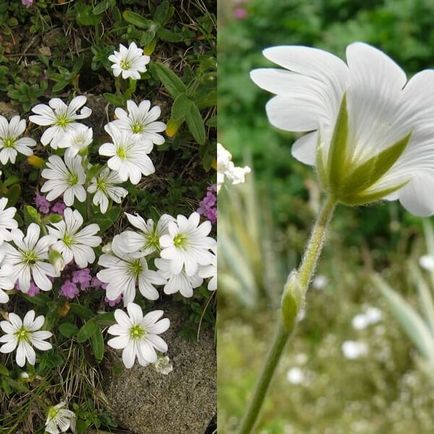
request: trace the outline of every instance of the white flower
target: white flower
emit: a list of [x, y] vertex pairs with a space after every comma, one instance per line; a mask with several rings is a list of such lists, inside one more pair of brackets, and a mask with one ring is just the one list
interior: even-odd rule
[[41, 331], [45, 319], [42, 315], [35, 318], [35, 311], [31, 310], [25, 314], [23, 321], [18, 315], [10, 312], [8, 321], [0, 321], [0, 327], [6, 334], [0, 337], [0, 343], [4, 343], [0, 348], [0, 353], [10, 353], [16, 350], [16, 361], [19, 367], [24, 367], [27, 358], [28, 363], [34, 366], [36, 359], [36, 355], [33, 347], [43, 351], [51, 350], [52, 345], [44, 340], [51, 337], [52, 333], [48, 331]]
[[75, 157], [79, 152], [85, 149], [92, 143], [93, 139], [93, 130], [85, 125], [79, 123], [73, 130], [65, 134], [62, 139], [58, 143], [58, 148], [66, 148], [66, 154], [71, 157]]
[[212, 256], [212, 260], [210, 264], [199, 267], [198, 274], [201, 278], [207, 279], [210, 278], [209, 282], [208, 283], [208, 290], [213, 291], [217, 290], [217, 261], [216, 248], [212, 249], [212, 250], [214, 254]]
[[303, 383], [306, 379], [306, 376], [304, 372], [301, 368], [297, 367], [293, 367], [287, 371], [287, 380], [292, 384], [298, 385]]
[[19, 138], [24, 132], [26, 128], [26, 121], [18, 116], [14, 116], [9, 123], [5, 117], [0, 116], [0, 162], [5, 166], [9, 160], [14, 165], [18, 153], [28, 156], [33, 155], [33, 151], [31, 148], [36, 145], [36, 141], [28, 137]]
[[[311, 165], [319, 165], [320, 178], [322, 166], [327, 165], [327, 174], [339, 181], [334, 188], [355, 188], [348, 180], [355, 181], [359, 196], [352, 203], [367, 203], [384, 197], [389, 200], [399, 200], [406, 209], [419, 217], [434, 214], [434, 154], [433, 150], [434, 122], [434, 70], [425, 70], [415, 75], [408, 81], [405, 73], [397, 64], [382, 52], [366, 44], [357, 42], [349, 45], [346, 51], [347, 63], [325, 51], [301, 46], [282, 46], [265, 49], [264, 56], [286, 69], [259, 69], [251, 72], [251, 77], [258, 86], [277, 95], [267, 103], [268, 118], [275, 127], [288, 131], [309, 132], [296, 141], [292, 149], [293, 156], [302, 162]], [[330, 146], [339, 110], [346, 102], [348, 120], [348, 132], [345, 143], [346, 154], [338, 154], [352, 170], [340, 172], [333, 170], [329, 156], [333, 154]], [[386, 150], [390, 153], [389, 159], [377, 157]], [[381, 167], [375, 164], [381, 160]]]
[[111, 247], [113, 253], [100, 255], [98, 264], [106, 268], [98, 272], [97, 276], [99, 280], [107, 284], [106, 296], [110, 300], [115, 300], [122, 294], [125, 306], [134, 301], [136, 293], [136, 287], [138, 286], [139, 290], [144, 297], [150, 300], [158, 300], [159, 294], [154, 285], [163, 285], [167, 281], [157, 272], [149, 269], [146, 259], [142, 256], [134, 255], [127, 253], [121, 249], [122, 243], [121, 236], [117, 235], [113, 240]]
[[12, 282], [11, 277], [11, 267], [9, 266], [2, 266], [0, 269], [0, 304], [9, 302], [9, 298], [8, 294], [3, 290], [10, 290], [14, 288], [14, 283], [16, 282]]
[[125, 213], [131, 225], [140, 230], [140, 232], [136, 232], [127, 230], [122, 233], [122, 248], [129, 253], [135, 253], [140, 252], [145, 256], [149, 255], [160, 250], [160, 237], [168, 233], [168, 225], [170, 221], [175, 221], [174, 218], [166, 214], [162, 215], [156, 225], [152, 219], [145, 220], [137, 214], [133, 215], [128, 213]]
[[105, 156], [111, 157], [106, 164], [119, 175], [120, 179], [124, 182], [130, 179], [131, 183], [136, 185], [140, 182], [142, 175], [147, 176], [155, 172], [154, 166], [148, 155], [152, 150], [153, 146], [152, 142], [148, 140], [141, 140], [135, 135], [124, 130], [119, 129], [113, 125], [107, 124], [104, 129], [111, 135], [113, 143], [105, 143], [99, 149], [99, 154]]
[[15, 246], [10, 243], [4, 243], [0, 248], [0, 252], [4, 254], [4, 258], [3, 265], [11, 265], [10, 278], [14, 283], [19, 282], [19, 287], [22, 292], [27, 293], [30, 288], [31, 278], [39, 288], [44, 291], [48, 291], [52, 289], [52, 283], [47, 276], [56, 277], [57, 274], [53, 266], [47, 262], [49, 257], [48, 253], [49, 247], [54, 240], [49, 236], [44, 236], [40, 239], [40, 228], [36, 223], [31, 223], [28, 228], [26, 236], [19, 230], [12, 231], [12, 240]]
[[115, 113], [117, 120], [112, 122], [117, 128], [133, 133], [142, 139], [149, 140], [156, 145], [160, 145], [164, 143], [164, 137], [159, 133], [165, 131], [166, 127], [166, 124], [157, 120], [160, 116], [161, 112], [160, 107], [156, 106], [151, 109], [151, 102], [147, 100], [142, 101], [138, 106], [134, 101], [130, 100], [127, 103], [128, 114], [123, 108], [116, 108]]
[[115, 312], [115, 318], [117, 323], [109, 328], [108, 333], [117, 337], [108, 340], [108, 345], [116, 349], [123, 349], [122, 356], [123, 362], [126, 368], [130, 368], [134, 365], [136, 357], [140, 365], [145, 366], [151, 363], [156, 363], [158, 358], [156, 350], [163, 353], [167, 352], [167, 344], [159, 335], [167, 330], [170, 325], [170, 321], [166, 318], [160, 319], [164, 312], [160, 310], [150, 312], [144, 316], [141, 308], [136, 304], [130, 302], [127, 306], [128, 315], [123, 311], [118, 308]]
[[168, 223], [168, 228], [169, 234], [164, 235], [160, 238], [161, 252], [161, 258], [171, 260], [171, 271], [175, 274], [180, 274], [185, 264], [185, 271], [188, 276], [192, 276], [197, 273], [199, 265], [208, 265], [212, 263], [213, 259], [213, 254], [208, 250], [214, 247], [216, 243], [214, 239], [208, 236], [212, 227], [210, 222], [206, 221], [200, 224], [200, 216], [197, 212], [193, 212], [188, 219], [184, 216], [178, 214], [176, 222], [172, 221]]
[[356, 315], [352, 320], [352, 325], [354, 329], [358, 330], [362, 330], [366, 328], [371, 325], [375, 324], [381, 321], [382, 317], [382, 313], [381, 310], [375, 307], [367, 307], [364, 312]]
[[368, 354], [368, 347], [366, 343], [365, 342], [355, 341], [345, 341], [342, 345], [342, 351], [345, 357], [352, 360], [355, 359], [362, 357]]
[[11, 235], [11, 231], [18, 228], [18, 222], [14, 219], [16, 212], [16, 208], [12, 207], [6, 208], [8, 202], [8, 198], [1, 198], [0, 201], [0, 246], [5, 241], [9, 241], [12, 239]]
[[86, 201], [86, 191], [84, 188], [86, 177], [82, 164], [82, 158], [78, 156], [73, 157], [69, 155], [65, 155], [64, 160], [57, 155], [53, 155], [48, 158], [47, 168], [44, 169], [41, 174], [47, 180], [41, 188], [41, 192], [48, 193], [46, 196], [47, 200], [52, 201], [62, 195], [64, 202], [67, 206], [73, 206], [75, 196], [81, 202]]
[[243, 167], [236, 167], [232, 161], [232, 155], [219, 142], [217, 145], [217, 192], [219, 192], [221, 187], [224, 183], [225, 178], [233, 184], [245, 183], [245, 175], [251, 172], [251, 169], [247, 166]]
[[113, 63], [112, 67], [114, 76], [117, 77], [121, 74], [123, 79], [131, 78], [137, 80], [141, 78], [140, 73], [147, 71], [146, 65], [150, 62], [150, 57], [143, 54], [143, 50], [137, 47], [136, 43], [132, 42], [128, 48], [121, 44], [119, 47], [119, 51], [114, 51], [114, 54], [110, 55], [109, 60]]
[[45, 427], [45, 431], [51, 434], [57, 434], [68, 431], [71, 427], [71, 432], [75, 432], [76, 422], [76, 416], [74, 412], [69, 410], [65, 408], [66, 404], [64, 401], [58, 404], [49, 408], [46, 422]]
[[329, 281], [327, 277], [323, 275], [317, 275], [319, 276], [315, 276], [312, 283], [312, 287], [318, 290], [322, 290], [323, 289], [328, 285]]
[[84, 268], [95, 261], [95, 254], [93, 249], [99, 246], [102, 241], [101, 237], [95, 235], [101, 230], [97, 224], [91, 224], [80, 229], [83, 224], [83, 218], [79, 212], [67, 207], [64, 211], [64, 220], [57, 223], [53, 223], [48, 228], [49, 233], [56, 242], [52, 245], [53, 249], [61, 253], [66, 264], [75, 261], [79, 268]]
[[419, 265], [426, 270], [432, 272], [434, 271], [434, 256], [428, 254], [419, 258]]
[[198, 287], [202, 285], [203, 279], [197, 274], [190, 276], [187, 275], [183, 269], [180, 273], [174, 274], [171, 270], [171, 262], [165, 259], [157, 258], [155, 260], [155, 265], [159, 270], [161, 276], [168, 280], [164, 287], [164, 294], [170, 295], [179, 292], [183, 297], [189, 298], [193, 296], [193, 290]]
[[87, 107], [83, 107], [87, 100], [86, 96], [76, 96], [67, 106], [63, 101], [58, 98], [54, 98], [49, 101], [48, 105], [43, 104], [39, 104], [32, 108], [33, 115], [29, 117], [30, 121], [38, 125], [45, 126], [50, 126], [43, 134], [41, 138], [41, 142], [44, 146], [51, 144], [52, 149], [57, 149], [59, 141], [63, 139], [65, 133], [70, 133], [80, 125], [76, 120], [88, 118], [93, 111]]
[[95, 193], [93, 199], [93, 204], [100, 207], [101, 214], [106, 214], [109, 204], [109, 199], [113, 200], [116, 203], [120, 204], [124, 198], [128, 195], [128, 191], [124, 187], [120, 187], [115, 185], [123, 182], [122, 181], [117, 173], [111, 171], [107, 168], [104, 168], [99, 174], [92, 179], [87, 191], [92, 194]]

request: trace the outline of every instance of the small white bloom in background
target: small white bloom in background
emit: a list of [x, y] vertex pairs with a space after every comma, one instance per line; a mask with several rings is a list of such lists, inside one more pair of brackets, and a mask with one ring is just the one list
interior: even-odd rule
[[154, 144], [149, 140], [140, 140], [136, 135], [121, 129], [107, 123], [105, 129], [112, 139], [112, 143], [104, 143], [99, 149], [99, 155], [110, 157], [107, 163], [108, 167], [117, 173], [123, 182], [130, 179], [131, 183], [136, 185], [140, 182], [142, 175], [147, 176], [155, 172], [154, 166], [148, 155], [152, 150]]
[[120, 129], [133, 133], [143, 140], [149, 140], [156, 145], [162, 145], [165, 141], [164, 137], [160, 133], [166, 130], [166, 124], [160, 121], [157, 121], [161, 114], [161, 110], [159, 106], [155, 106], [151, 108], [151, 102], [148, 100], [144, 100], [138, 106], [134, 101], [130, 100], [127, 103], [128, 112], [121, 108], [116, 108], [115, 113], [117, 119], [111, 123]]
[[366, 328], [371, 325], [376, 324], [381, 321], [382, 317], [382, 312], [379, 308], [368, 306], [365, 311], [361, 313], [356, 315], [352, 320], [352, 325], [354, 329], [358, 330], [362, 330]]
[[26, 121], [18, 116], [13, 117], [9, 123], [5, 117], [0, 116], [0, 161], [4, 166], [10, 161], [13, 165], [16, 161], [16, 158], [18, 153], [28, 156], [33, 155], [33, 151], [31, 148], [35, 146], [37, 142], [33, 139], [28, 137], [20, 137], [24, 132], [26, 128]]
[[176, 222], [171, 220], [168, 224], [168, 230], [169, 234], [164, 235], [160, 238], [161, 252], [161, 258], [171, 260], [171, 271], [175, 274], [179, 274], [185, 265], [185, 271], [188, 276], [192, 276], [197, 273], [199, 265], [208, 265], [212, 263], [213, 259], [213, 255], [209, 250], [216, 246], [216, 241], [207, 235], [211, 232], [212, 226], [208, 220], [200, 224], [200, 216], [197, 212], [193, 212], [188, 219], [182, 215], [178, 215]]
[[306, 378], [304, 371], [301, 368], [297, 367], [293, 367], [288, 370], [287, 375], [287, 381], [295, 385], [299, 385], [305, 382]]
[[154, 285], [163, 285], [167, 282], [158, 272], [149, 269], [146, 259], [140, 255], [134, 255], [126, 253], [121, 247], [122, 243], [121, 235], [117, 235], [113, 240], [111, 247], [112, 253], [101, 255], [98, 262], [99, 265], [106, 268], [98, 272], [97, 277], [102, 282], [107, 283], [106, 295], [109, 300], [115, 300], [122, 294], [125, 306], [134, 301], [136, 293], [136, 287], [138, 286], [139, 290], [144, 297], [150, 300], [155, 300], [159, 298], [159, 293]]
[[76, 128], [69, 132], [64, 135], [62, 139], [58, 143], [58, 148], [66, 149], [66, 154], [71, 157], [75, 157], [79, 152], [87, 148], [92, 143], [93, 139], [93, 130], [85, 125], [79, 123]]
[[193, 296], [193, 290], [202, 285], [203, 279], [197, 274], [190, 276], [187, 275], [183, 269], [180, 273], [175, 274], [172, 272], [171, 263], [169, 260], [158, 258], [155, 259], [155, 264], [159, 271], [160, 275], [167, 280], [164, 287], [164, 294], [170, 295], [179, 292], [183, 297], [189, 298]]
[[91, 115], [92, 111], [90, 108], [84, 106], [87, 100], [86, 96], [76, 96], [67, 106], [63, 101], [58, 98], [54, 98], [49, 101], [48, 105], [43, 104], [39, 104], [32, 108], [32, 112], [36, 114], [31, 116], [28, 119], [35, 124], [42, 126], [50, 126], [44, 132], [41, 138], [41, 143], [45, 146], [50, 144], [53, 149], [57, 149], [59, 141], [63, 139], [65, 133], [70, 133], [81, 124], [75, 121], [87, 118]]
[[58, 404], [49, 408], [46, 422], [45, 427], [45, 431], [51, 434], [59, 434], [67, 431], [70, 429], [74, 434], [76, 425], [76, 416], [74, 412], [66, 408], [66, 402], [62, 402]]
[[34, 365], [36, 360], [36, 355], [33, 347], [39, 350], [44, 351], [50, 350], [53, 346], [45, 340], [51, 337], [52, 333], [48, 331], [41, 331], [45, 319], [42, 315], [35, 318], [35, 311], [31, 310], [25, 314], [23, 321], [17, 314], [9, 313], [8, 321], [0, 321], [0, 327], [6, 335], [0, 336], [0, 341], [3, 345], [0, 348], [0, 353], [10, 353], [16, 350], [16, 361], [19, 367], [23, 367], [27, 360], [29, 364]]
[[308, 355], [305, 353], [299, 353], [295, 355], [294, 359], [297, 364], [302, 365], [306, 364], [308, 360]]
[[52, 201], [63, 195], [64, 203], [68, 206], [72, 206], [75, 198], [82, 203], [86, 200], [86, 191], [84, 187], [86, 176], [82, 164], [82, 158], [78, 156], [73, 157], [69, 155], [65, 155], [64, 160], [55, 154], [49, 157], [46, 168], [42, 171], [41, 176], [47, 180], [41, 188], [41, 192], [48, 193], [46, 196], [47, 200]]
[[170, 374], [173, 370], [173, 365], [170, 359], [167, 355], [163, 356], [159, 355], [157, 361], [154, 365], [156, 371], [164, 375], [166, 375]]
[[247, 166], [243, 167], [236, 167], [232, 161], [232, 156], [230, 152], [224, 148], [222, 144], [218, 143], [217, 146], [217, 191], [218, 193], [225, 180], [226, 179], [233, 184], [237, 184], [244, 183], [246, 174], [250, 173], [251, 169]]
[[9, 302], [9, 297], [5, 290], [12, 290], [14, 287], [14, 283], [16, 282], [12, 282], [11, 277], [11, 270], [10, 266], [2, 266], [0, 269], [0, 304]]
[[0, 246], [5, 241], [9, 241], [12, 239], [11, 235], [11, 231], [18, 229], [18, 224], [14, 217], [17, 211], [15, 207], [6, 208], [8, 202], [8, 198], [1, 198], [0, 201]]
[[434, 256], [430, 255], [425, 255], [419, 258], [419, 265], [424, 269], [430, 272], [433, 272], [434, 270]]
[[365, 342], [357, 341], [345, 341], [342, 345], [342, 350], [344, 357], [351, 360], [356, 359], [357, 359], [364, 356], [368, 354], [368, 347], [366, 343]]
[[329, 281], [327, 277], [323, 275], [317, 275], [319, 276], [315, 276], [312, 282], [312, 286], [314, 289], [321, 290], [325, 288], [328, 285]]
[[217, 290], [217, 260], [216, 249], [210, 249], [214, 252], [211, 263], [209, 265], [201, 266], [199, 267], [198, 274], [201, 278], [208, 279], [210, 279], [208, 283], [208, 290], [213, 291]]
[[31, 280], [43, 291], [48, 291], [52, 289], [52, 283], [48, 277], [57, 277], [56, 269], [48, 261], [49, 256], [48, 252], [50, 246], [54, 241], [51, 236], [44, 236], [40, 238], [40, 228], [36, 223], [32, 223], [28, 227], [26, 237], [21, 230], [16, 230], [12, 232], [12, 238], [11, 242], [5, 242], [0, 248], [0, 252], [5, 255], [2, 265], [6, 265], [11, 266], [10, 273], [10, 278], [14, 284], [18, 281], [20, 290], [25, 293], [29, 292]]
[[94, 194], [93, 200], [93, 204], [100, 207], [101, 214], [106, 214], [108, 208], [110, 199], [116, 203], [120, 204], [124, 198], [128, 195], [128, 191], [125, 188], [115, 185], [123, 182], [122, 181], [117, 173], [112, 171], [108, 168], [104, 168], [99, 174], [92, 179], [87, 191], [92, 194]]
[[[434, 215], [434, 154], [433, 150], [434, 122], [434, 109], [432, 89], [434, 89], [434, 70], [425, 70], [413, 75], [409, 81], [406, 74], [394, 61], [381, 51], [364, 43], [356, 42], [346, 46], [346, 62], [326, 51], [302, 46], [279, 46], [266, 49], [263, 53], [266, 58], [282, 68], [265, 68], [252, 71], [251, 78], [261, 88], [275, 95], [267, 104], [266, 109], [270, 123], [276, 127], [286, 131], [306, 133], [293, 144], [292, 155], [304, 164], [328, 167], [335, 148], [341, 150], [342, 164], [334, 160], [339, 170], [327, 170], [321, 175], [322, 167], [318, 170], [328, 190], [338, 194], [337, 200], [353, 205], [367, 203], [382, 199], [399, 200], [405, 209], [418, 216]], [[348, 119], [347, 138], [341, 141], [341, 148], [331, 145], [339, 113], [345, 107], [346, 115], [341, 119]]]
[[170, 325], [170, 321], [166, 318], [160, 319], [164, 312], [160, 310], [152, 311], [143, 316], [143, 312], [140, 306], [134, 303], [129, 303], [127, 306], [128, 315], [123, 311], [118, 308], [115, 312], [115, 318], [117, 323], [108, 329], [109, 334], [116, 336], [108, 341], [108, 345], [115, 349], [123, 349], [122, 358], [124, 364], [126, 368], [130, 368], [134, 365], [136, 357], [141, 366], [146, 366], [151, 363], [156, 363], [158, 359], [156, 350], [162, 353], [166, 353], [168, 348], [166, 343], [159, 335], [167, 331]]
[[83, 218], [78, 210], [73, 210], [67, 207], [64, 211], [64, 219], [57, 223], [53, 223], [48, 227], [49, 235], [56, 241], [52, 244], [53, 249], [61, 253], [63, 257], [65, 264], [68, 264], [74, 260], [79, 268], [84, 268], [95, 261], [95, 254], [93, 249], [99, 246], [102, 242], [102, 238], [96, 235], [101, 228], [96, 224], [91, 224], [82, 228], [83, 222]]
[[156, 225], [152, 219], [145, 220], [137, 214], [133, 215], [128, 213], [125, 213], [130, 224], [140, 230], [138, 232], [127, 230], [122, 233], [123, 249], [129, 253], [141, 252], [145, 256], [149, 255], [160, 250], [160, 239], [163, 235], [168, 234], [168, 225], [170, 221], [175, 221], [175, 219], [169, 215], [165, 214], [161, 216]]
[[132, 42], [128, 48], [121, 44], [119, 47], [119, 51], [114, 51], [114, 54], [110, 55], [109, 60], [114, 64], [111, 66], [114, 76], [117, 77], [121, 75], [123, 79], [131, 78], [137, 80], [141, 78], [140, 74], [147, 70], [146, 65], [150, 62], [150, 57], [143, 54], [143, 49], [138, 48], [135, 42]]

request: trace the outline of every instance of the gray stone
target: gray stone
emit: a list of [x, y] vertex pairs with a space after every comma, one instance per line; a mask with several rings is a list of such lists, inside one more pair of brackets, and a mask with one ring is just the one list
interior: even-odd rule
[[162, 336], [168, 344], [169, 350], [168, 354], [173, 365], [173, 371], [166, 376], [156, 371], [155, 366], [141, 367], [136, 364], [132, 369], [123, 371], [120, 375], [114, 375], [109, 379], [106, 392], [110, 406], [115, 416], [122, 426], [137, 434], [204, 434], [212, 418], [216, 413], [216, 361], [214, 335], [209, 331], [201, 332], [199, 341], [188, 341], [180, 335], [183, 319], [180, 309], [175, 304], [154, 307], [165, 311], [164, 316], [171, 320], [171, 328]]

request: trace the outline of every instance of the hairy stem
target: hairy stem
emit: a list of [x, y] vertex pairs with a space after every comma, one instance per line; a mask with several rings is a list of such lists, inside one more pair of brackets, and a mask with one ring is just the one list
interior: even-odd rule
[[[247, 410], [241, 424], [239, 434], [250, 434], [256, 422], [271, 382], [273, 376], [286, 345], [290, 337], [293, 333], [296, 323], [295, 318], [301, 306], [297, 304], [297, 308], [293, 312], [294, 317], [283, 321], [282, 315], [279, 317], [277, 331], [273, 342], [258, 381], [254, 394]], [[314, 274], [322, 249], [326, 237], [327, 227], [333, 214], [336, 204], [333, 198], [328, 198], [320, 212], [313, 228], [301, 263], [297, 273], [298, 284], [302, 293], [301, 298], [303, 299]], [[282, 311], [283, 316], [288, 313]], [[289, 278], [287, 286], [291, 283]], [[285, 287], [284, 293], [289, 288]]]

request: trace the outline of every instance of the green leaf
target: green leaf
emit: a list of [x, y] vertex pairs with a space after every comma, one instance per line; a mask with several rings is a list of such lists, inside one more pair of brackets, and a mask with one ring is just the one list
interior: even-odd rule
[[434, 361], [434, 338], [426, 324], [423, 321], [420, 315], [414, 310], [412, 306], [403, 299], [399, 294], [392, 290], [380, 276], [376, 275], [372, 279], [385, 298], [394, 315], [400, 323], [404, 330], [416, 346], [422, 355], [426, 358]]
[[8, 187], [9, 187], [20, 182], [20, 178], [18, 176], [12, 175], [13, 176], [8, 176], [3, 183], [3, 186]]
[[171, 109], [171, 119], [176, 120], [184, 120], [191, 107], [192, 101], [185, 93], [180, 93], [175, 99]]
[[33, 207], [27, 204], [24, 208], [24, 217], [27, 223], [28, 222], [35, 222], [33, 223], [41, 224], [42, 220], [40, 215], [37, 210]]
[[104, 313], [98, 314], [98, 315], [94, 317], [95, 322], [101, 327], [105, 327], [114, 324], [115, 320], [114, 316], [114, 312], [106, 312]]
[[159, 29], [158, 34], [159, 38], [164, 41], [169, 42], [175, 43], [180, 42], [184, 40], [184, 36], [182, 33], [176, 32], [171, 31], [166, 29]]
[[35, 305], [35, 306], [46, 307], [48, 303], [50, 300], [49, 296], [47, 294], [41, 293], [35, 296], [30, 296], [23, 293], [22, 292], [22, 297], [28, 302]]
[[170, 68], [165, 65], [161, 63], [152, 63], [151, 70], [156, 74], [158, 78], [170, 94], [171, 96], [175, 98], [182, 93], [186, 93], [187, 89], [185, 85], [182, 81]]
[[411, 136], [411, 132], [397, 142], [368, 160], [354, 169], [346, 178], [344, 182], [341, 190], [344, 195], [358, 193], [374, 185], [395, 163], [403, 153], [407, 147]]
[[76, 335], [79, 329], [78, 328], [75, 324], [69, 322], [65, 322], [65, 323], [60, 324], [59, 329], [60, 334], [67, 338], [70, 338]]
[[0, 364], [0, 376], [9, 376], [9, 370], [2, 364]]
[[95, 357], [98, 362], [102, 361], [104, 354], [105, 347], [104, 343], [104, 339], [102, 333], [100, 329], [97, 329], [95, 333], [91, 336], [91, 345], [93, 353]]
[[348, 137], [348, 116], [346, 94], [344, 94], [340, 107], [331, 142], [329, 152], [327, 169], [328, 179], [328, 183], [333, 193], [339, 190], [345, 171], [347, 157]]
[[158, 22], [162, 25], [164, 25], [170, 18], [173, 15], [174, 9], [167, 0], [163, 0], [157, 8], [154, 14], [154, 20]]
[[116, 2], [113, 0], [103, 0], [103, 1], [97, 4], [93, 9], [93, 14], [96, 15], [100, 15], [111, 7], [115, 6]]
[[119, 207], [114, 207], [109, 210], [106, 214], [100, 215], [94, 218], [94, 222], [99, 225], [101, 234], [102, 233], [104, 232], [108, 229], [115, 223], [116, 223], [120, 216], [123, 210]]
[[125, 98], [121, 95], [114, 94], [108, 93], [104, 93], [103, 95], [106, 100], [111, 104], [117, 107], [122, 106], [124, 106], [126, 102]]
[[93, 26], [99, 24], [102, 18], [93, 14], [93, 9], [91, 5], [85, 5], [78, 2], [76, 6], [75, 19], [79, 25], [88, 26]]
[[4, 196], [8, 198], [8, 206], [14, 206], [18, 201], [21, 195], [21, 186], [18, 184], [13, 184], [8, 190], [7, 194]]
[[94, 316], [94, 312], [89, 308], [87, 306], [81, 305], [77, 303], [72, 303], [70, 304], [71, 312], [75, 314], [82, 319], [87, 320], [93, 317]]
[[130, 10], [126, 10], [123, 14], [123, 18], [129, 23], [139, 28], [147, 30], [150, 29], [154, 29], [160, 26], [156, 23], [153, 21], [145, 18], [139, 14]]
[[63, 217], [59, 214], [50, 214], [44, 218], [44, 221], [47, 223], [58, 223], [63, 220]]
[[89, 320], [81, 327], [77, 335], [77, 340], [79, 343], [83, 343], [90, 339], [99, 329], [95, 321], [91, 320]]
[[190, 110], [186, 114], [185, 119], [189, 129], [195, 140], [201, 145], [205, 144], [206, 137], [206, 133], [205, 128], [204, 121], [198, 108], [193, 102], [190, 106]]

